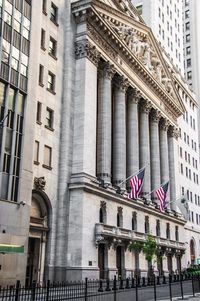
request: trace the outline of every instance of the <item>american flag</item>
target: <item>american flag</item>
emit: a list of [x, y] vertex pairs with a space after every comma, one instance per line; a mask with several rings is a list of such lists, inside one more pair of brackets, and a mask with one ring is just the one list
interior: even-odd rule
[[145, 172], [145, 168], [143, 168], [138, 174], [134, 176], [130, 179], [131, 191], [129, 194], [129, 198], [133, 199], [137, 199], [138, 198], [141, 191], [142, 186], [144, 178]]
[[169, 184], [169, 180], [168, 182], [162, 185], [161, 186], [160, 188], [155, 191], [158, 199], [160, 202], [160, 210], [161, 212], [165, 212], [166, 206], [166, 198]]

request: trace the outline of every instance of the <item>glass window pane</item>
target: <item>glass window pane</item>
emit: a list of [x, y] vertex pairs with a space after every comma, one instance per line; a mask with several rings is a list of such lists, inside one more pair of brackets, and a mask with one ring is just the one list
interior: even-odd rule
[[17, 112], [18, 114], [23, 115], [24, 103], [24, 96], [23, 95], [19, 93], [18, 97]]
[[11, 21], [12, 19], [10, 14], [6, 11], [4, 11], [4, 20], [7, 24], [11, 25]]
[[5, 84], [4, 84], [0, 82], [0, 106], [3, 106], [4, 105], [4, 101], [5, 89]]
[[15, 91], [14, 90], [10, 88], [9, 90], [8, 101], [8, 109], [13, 111], [14, 109], [14, 103]]
[[20, 22], [18, 22], [15, 18], [14, 21], [14, 29], [18, 32], [20, 32], [20, 28], [21, 26]]

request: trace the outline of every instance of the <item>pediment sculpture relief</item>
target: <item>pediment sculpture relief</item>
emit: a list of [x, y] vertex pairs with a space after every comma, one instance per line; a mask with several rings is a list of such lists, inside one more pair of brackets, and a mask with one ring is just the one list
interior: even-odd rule
[[132, 28], [125, 25], [121, 25], [117, 26], [112, 23], [111, 25], [114, 30], [116, 31], [119, 36], [127, 45], [131, 50], [136, 57], [141, 61], [146, 68], [158, 82], [162, 84], [165, 90], [172, 96], [174, 96], [173, 92], [173, 88], [171, 82], [171, 80], [167, 77], [163, 67], [159, 58], [150, 41], [150, 39], [142, 34], [140, 35], [137, 31]]

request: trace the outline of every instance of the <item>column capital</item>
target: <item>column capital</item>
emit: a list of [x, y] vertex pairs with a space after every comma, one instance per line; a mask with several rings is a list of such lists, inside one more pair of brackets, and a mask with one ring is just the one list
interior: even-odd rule
[[90, 43], [90, 41], [86, 39], [78, 41], [77, 41], [75, 45], [75, 56], [77, 60], [85, 57], [89, 59], [95, 66], [99, 66], [98, 65], [100, 58], [100, 53], [92, 43]]
[[169, 120], [168, 120], [164, 118], [162, 118], [160, 124], [160, 128], [165, 131], [167, 131], [170, 125], [170, 124]]
[[169, 136], [175, 138], [177, 141], [180, 136], [180, 132], [178, 128], [174, 126], [170, 126], [169, 129], [168, 134], [169, 132]]
[[129, 81], [128, 80], [128, 79], [123, 76], [116, 76], [118, 77], [114, 78], [114, 82], [117, 88], [123, 92], [126, 92], [128, 88], [130, 85]]
[[105, 77], [111, 80], [115, 74], [116, 72], [116, 70], [113, 64], [111, 64], [108, 60], [107, 62], [103, 61], [104, 62], [100, 62], [98, 71], [98, 75], [101, 77]]
[[138, 104], [139, 102], [142, 97], [142, 95], [140, 91], [136, 89], [132, 88], [131, 88], [127, 90], [128, 100], [129, 102], [133, 103]]
[[150, 118], [152, 122], [158, 123], [160, 121], [161, 117], [161, 112], [160, 111], [156, 109], [152, 109], [150, 113]]
[[151, 102], [147, 100], [143, 100], [141, 103], [140, 108], [141, 112], [148, 114], [149, 114], [149, 113], [152, 108], [152, 103]]

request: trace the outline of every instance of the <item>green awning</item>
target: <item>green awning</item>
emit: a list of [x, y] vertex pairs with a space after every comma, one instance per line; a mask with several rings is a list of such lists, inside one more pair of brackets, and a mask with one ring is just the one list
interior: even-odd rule
[[0, 253], [6, 254], [19, 253], [24, 253], [24, 246], [18, 245], [4, 244], [0, 244]]

